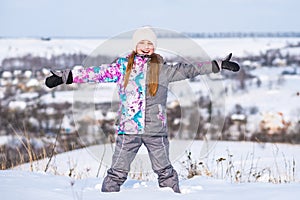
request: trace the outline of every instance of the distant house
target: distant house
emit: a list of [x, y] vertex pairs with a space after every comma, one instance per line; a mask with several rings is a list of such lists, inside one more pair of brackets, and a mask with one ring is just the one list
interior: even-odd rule
[[296, 75], [297, 73], [297, 68], [295, 67], [291, 68], [288, 68], [281, 72], [283, 73], [280, 74], [285, 75]]
[[10, 101], [8, 106], [10, 110], [23, 110], [25, 109], [27, 105], [25, 101]]
[[271, 135], [274, 134], [279, 134], [286, 133], [286, 131], [289, 127], [291, 124], [291, 123], [285, 120], [284, 117], [283, 113], [279, 112], [275, 113], [271, 112], [268, 112], [263, 114], [263, 118], [260, 123], [260, 129], [261, 131]]
[[9, 79], [13, 77], [13, 73], [9, 71], [4, 71], [2, 74], [2, 78], [5, 79]]
[[275, 66], [286, 66], [287, 64], [287, 60], [282, 58], [277, 58], [279, 57], [275, 58], [272, 62], [272, 65]]
[[75, 126], [72, 120], [68, 115], [64, 115], [61, 126], [62, 129], [61, 129], [63, 133], [68, 134], [73, 134], [76, 130]]

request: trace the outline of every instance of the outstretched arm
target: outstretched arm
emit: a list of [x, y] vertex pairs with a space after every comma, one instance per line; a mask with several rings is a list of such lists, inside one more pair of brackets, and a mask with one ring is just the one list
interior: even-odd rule
[[120, 78], [122, 74], [121, 66], [119, 63], [115, 63], [111, 65], [106, 65], [96, 66], [85, 68], [77, 70], [72, 70], [73, 79], [73, 83], [90, 83], [88, 82], [96, 83], [113, 82], [117, 82]]
[[95, 82], [99, 83], [110, 82], [117, 82], [124, 74], [126, 67], [125, 62], [127, 61], [124, 59], [118, 59], [117, 62], [109, 65], [106, 65], [96, 66], [74, 70], [72, 70], [68, 69], [59, 71], [51, 71], [52, 75], [52, 76], [46, 78], [46, 79], [45, 83], [47, 87], [52, 88], [62, 84], [83, 83]]
[[211, 61], [207, 61], [209, 62], [203, 62], [194, 64], [182, 63], [177, 63], [173, 65], [167, 65], [166, 68], [166, 74], [170, 82], [178, 81], [186, 79], [189, 79], [201, 74], [205, 74], [212, 73], [212, 66], [213, 66]]
[[239, 71], [240, 68], [238, 64], [234, 62], [230, 61], [232, 54], [230, 54], [223, 60], [218, 60], [209, 61], [194, 63], [195, 64], [178, 63], [174, 65], [170, 66], [167, 66], [166, 70], [167, 72], [166, 73], [168, 77], [170, 82], [182, 80], [192, 78], [198, 75], [200, 75], [212, 73], [217, 73], [221, 71], [222, 69], [229, 70], [234, 72]]

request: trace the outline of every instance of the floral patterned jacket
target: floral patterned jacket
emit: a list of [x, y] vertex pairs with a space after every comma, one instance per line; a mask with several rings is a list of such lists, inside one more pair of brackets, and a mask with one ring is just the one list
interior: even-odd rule
[[159, 84], [157, 92], [155, 96], [147, 95], [146, 76], [149, 64], [150, 58], [137, 55], [135, 56], [133, 68], [130, 75], [128, 84], [126, 88], [124, 88], [124, 77], [126, 70], [128, 59], [126, 58], [119, 58], [114, 63], [107, 65], [95, 66], [77, 70], [72, 70], [73, 76], [73, 83], [84, 83], [93, 82], [97, 83], [114, 82], [118, 84], [118, 92], [120, 99], [120, 116], [117, 133], [119, 134], [135, 134], [160, 135], [167, 135], [166, 112], [166, 106], [168, 90], [168, 84], [171, 82], [195, 77], [200, 74], [207, 74], [212, 72], [212, 66], [211, 62], [204, 62], [194, 65], [182, 63], [173, 64], [162, 63], [160, 67]]

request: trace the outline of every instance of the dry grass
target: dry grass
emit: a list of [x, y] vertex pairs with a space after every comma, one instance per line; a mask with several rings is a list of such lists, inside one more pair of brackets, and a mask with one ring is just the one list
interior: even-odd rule
[[187, 173], [184, 173], [186, 178], [191, 178], [195, 176], [206, 176], [213, 177], [219, 179], [228, 180], [232, 182], [238, 183], [247, 182], [258, 182], [281, 183], [289, 183], [297, 181], [296, 180], [295, 176], [296, 166], [295, 158], [287, 159], [283, 152], [281, 157], [278, 157], [278, 154], [273, 153], [273, 163], [262, 167], [264, 165], [262, 160], [258, 157], [255, 157], [254, 151], [253, 153], [247, 155], [245, 159], [234, 159], [234, 155], [227, 149], [227, 156], [224, 157], [214, 158], [212, 163], [208, 162], [208, 157], [204, 160], [197, 160], [192, 158], [192, 152], [187, 152], [186, 156], [186, 160], [181, 163], [185, 168]]

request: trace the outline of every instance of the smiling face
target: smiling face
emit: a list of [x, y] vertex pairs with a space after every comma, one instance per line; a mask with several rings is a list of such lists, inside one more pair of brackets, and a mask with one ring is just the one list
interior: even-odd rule
[[154, 53], [154, 44], [151, 42], [147, 40], [142, 40], [139, 42], [138, 43], [136, 47], [136, 50], [137, 54], [146, 55], [150, 55]]

